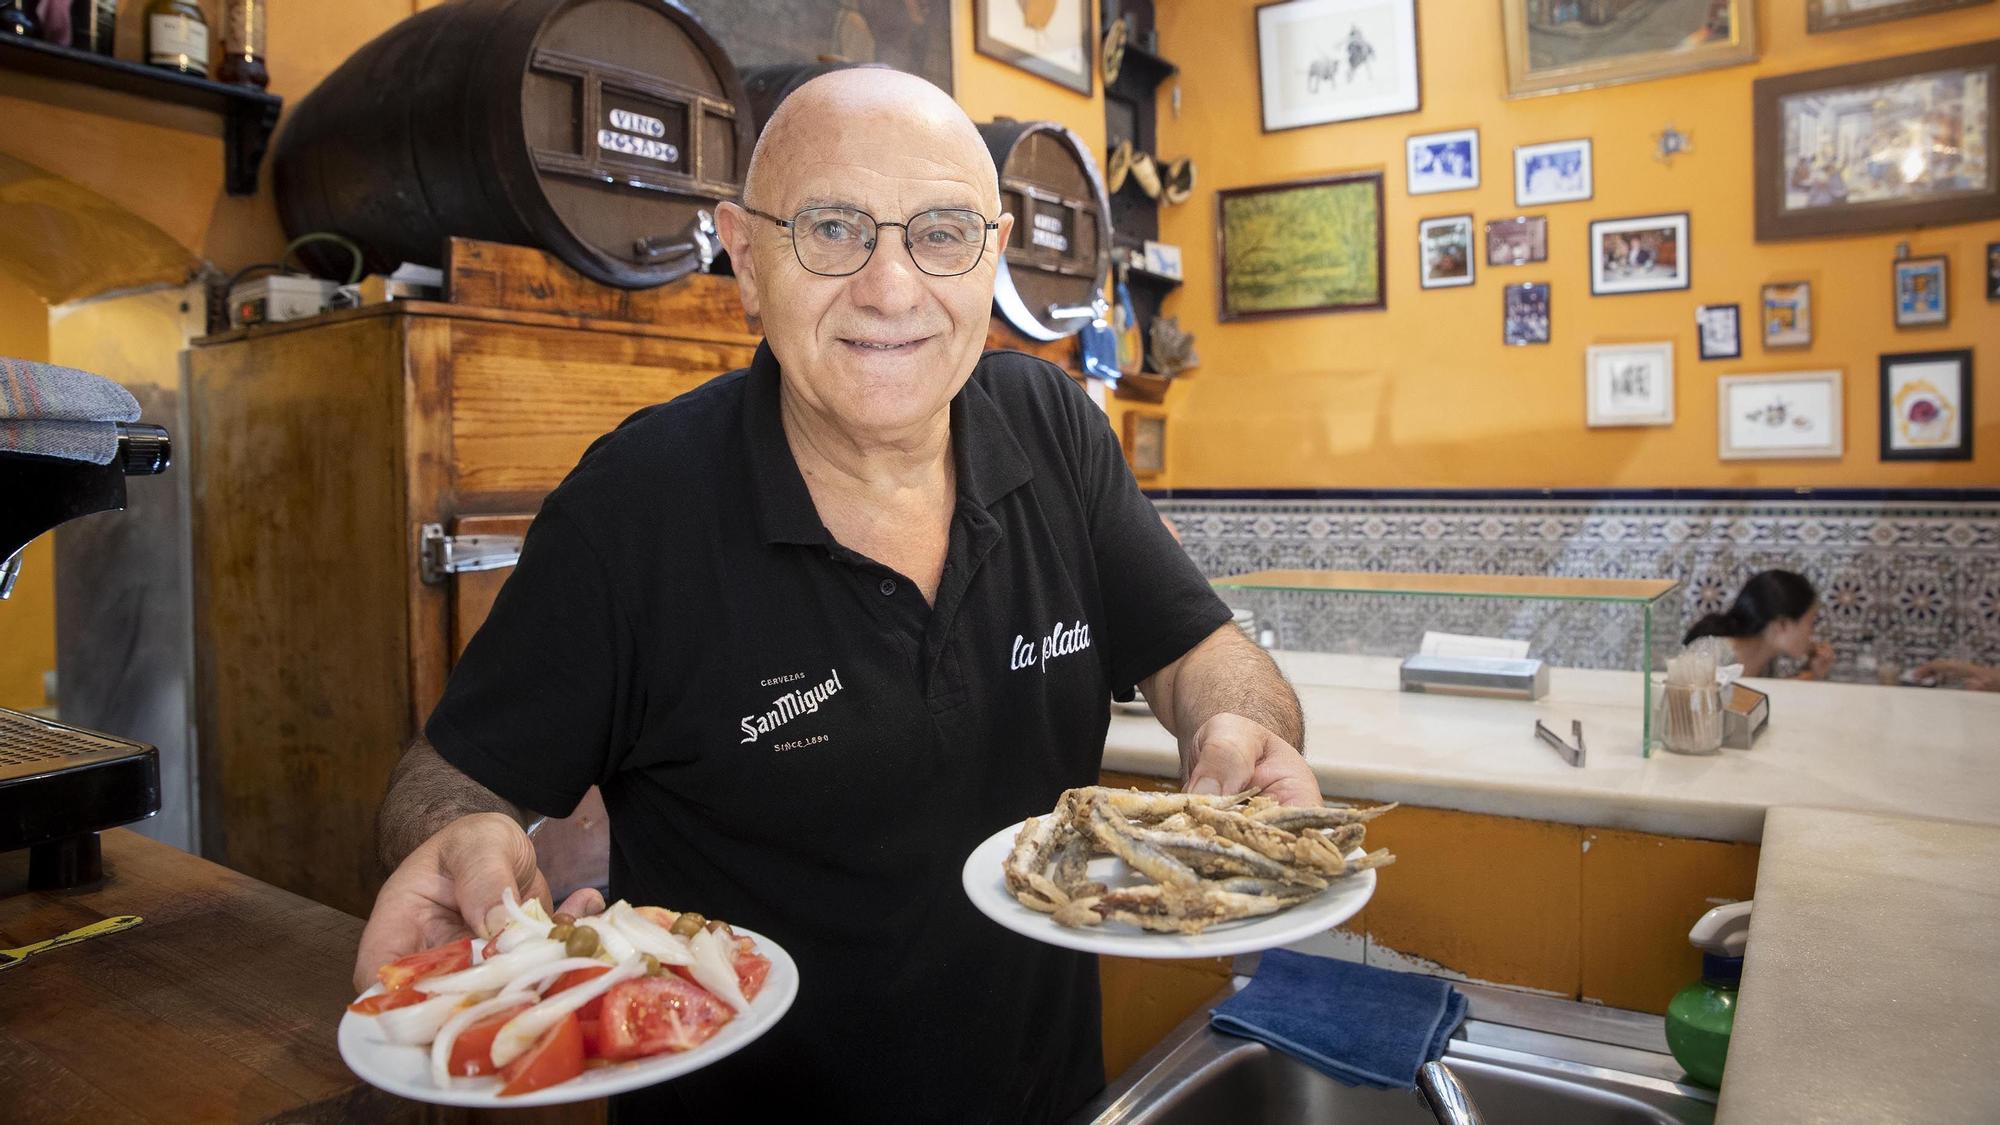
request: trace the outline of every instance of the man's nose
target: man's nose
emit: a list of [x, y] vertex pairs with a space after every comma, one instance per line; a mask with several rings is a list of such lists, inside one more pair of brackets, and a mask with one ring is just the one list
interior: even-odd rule
[[900, 312], [914, 305], [922, 292], [922, 273], [914, 261], [903, 229], [899, 227], [878, 227], [876, 235], [877, 243], [867, 262], [850, 280], [850, 293], [857, 304], [886, 311]]

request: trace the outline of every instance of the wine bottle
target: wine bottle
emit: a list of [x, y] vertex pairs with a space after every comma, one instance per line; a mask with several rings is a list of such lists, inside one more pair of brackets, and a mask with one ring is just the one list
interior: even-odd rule
[[217, 80], [226, 83], [266, 87], [269, 79], [265, 61], [266, 15], [266, 0], [225, 0], [226, 5], [223, 26], [223, 53], [217, 69]]
[[72, 0], [70, 46], [106, 56], [115, 56], [115, 33], [118, 0]]
[[147, 24], [146, 32], [147, 60], [150, 64], [195, 77], [207, 78], [209, 58], [209, 29], [199, 5], [192, 0], [150, 0], [146, 8]]
[[32, 9], [32, 0], [0, 0], [0, 35], [14, 35], [29, 38], [40, 38], [41, 26]]

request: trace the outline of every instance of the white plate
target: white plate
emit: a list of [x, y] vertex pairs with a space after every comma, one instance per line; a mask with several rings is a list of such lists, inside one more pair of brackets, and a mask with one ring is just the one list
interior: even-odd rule
[[[1150, 932], [1125, 923], [1105, 922], [1093, 927], [1074, 928], [1058, 925], [1050, 916], [1027, 908], [1006, 889], [1002, 869], [1021, 825], [1015, 824], [999, 830], [975, 848], [963, 866], [963, 884], [974, 905], [995, 922], [1024, 936], [1073, 950], [1139, 958], [1173, 959], [1224, 956], [1275, 948], [1330, 929], [1359, 912], [1372, 895], [1377, 879], [1373, 869], [1336, 881], [1318, 896], [1272, 915], [1223, 923], [1193, 935]], [[1094, 857], [1088, 869], [1090, 879], [1115, 887], [1146, 881], [1113, 856]]]
[[[687, 1051], [589, 1069], [574, 1079], [519, 1096], [501, 1097], [499, 1077], [453, 1078], [449, 1089], [437, 1088], [430, 1071], [430, 1047], [386, 1043], [376, 1037], [372, 1017], [346, 1011], [338, 1028], [338, 1045], [343, 1059], [358, 1076], [373, 1085], [404, 1098], [436, 1104], [473, 1107], [522, 1107], [571, 1103], [634, 1090], [685, 1074], [720, 1060], [758, 1038], [785, 1014], [797, 994], [798, 972], [795, 963], [777, 943], [745, 928], [731, 927], [736, 934], [753, 939], [757, 952], [771, 960], [771, 971], [747, 1012], [740, 1013], [707, 1041]], [[381, 992], [379, 983], [363, 996]]]

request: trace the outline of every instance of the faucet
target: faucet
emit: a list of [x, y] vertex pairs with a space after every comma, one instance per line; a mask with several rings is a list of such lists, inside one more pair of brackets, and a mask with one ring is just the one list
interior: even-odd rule
[[1483, 1125], [1484, 1120], [1462, 1084], [1443, 1063], [1434, 1061], [1423, 1064], [1417, 1074], [1417, 1091], [1420, 1098], [1431, 1111], [1440, 1125]]

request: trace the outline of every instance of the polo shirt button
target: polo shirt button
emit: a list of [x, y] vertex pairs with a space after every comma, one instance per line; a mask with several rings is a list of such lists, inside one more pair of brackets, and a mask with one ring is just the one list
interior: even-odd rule
[[884, 579], [880, 582], [879, 587], [880, 593], [885, 596], [893, 596], [897, 588], [896, 583], [891, 579]]

